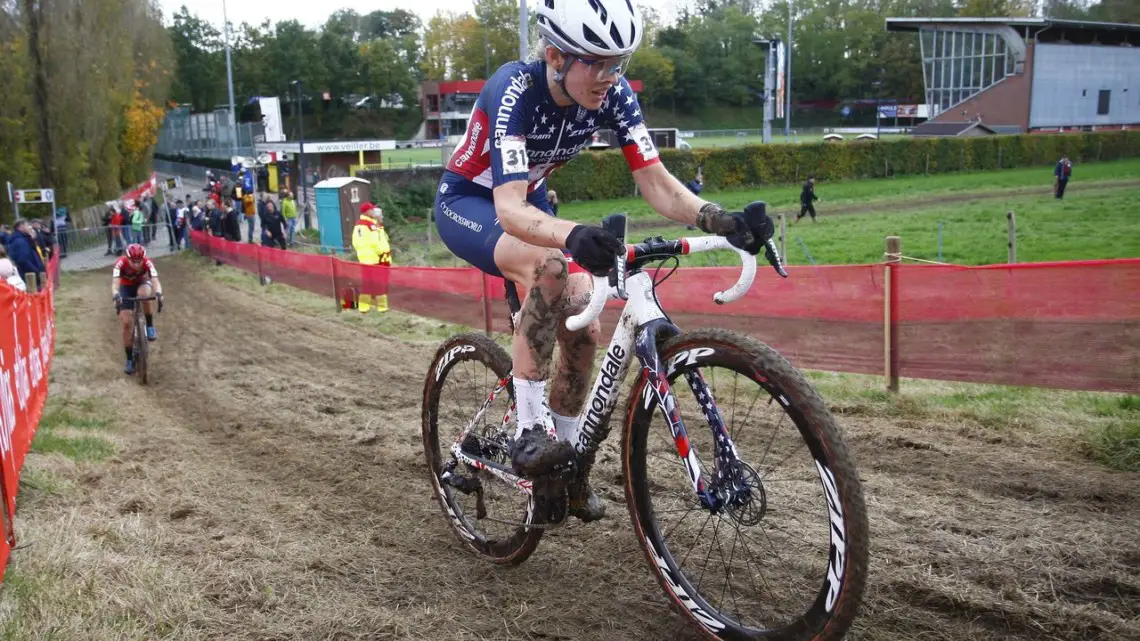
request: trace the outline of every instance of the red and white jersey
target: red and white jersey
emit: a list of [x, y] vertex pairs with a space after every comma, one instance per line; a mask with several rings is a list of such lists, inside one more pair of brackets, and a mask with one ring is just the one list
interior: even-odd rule
[[117, 259], [113, 268], [113, 278], [118, 279], [121, 284], [126, 285], [138, 285], [158, 277], [157, 271], [152, 261], [148, 258], [144, 258], [142, 262], [136, 267], [132, 265], [128, 258], [124, 256]]

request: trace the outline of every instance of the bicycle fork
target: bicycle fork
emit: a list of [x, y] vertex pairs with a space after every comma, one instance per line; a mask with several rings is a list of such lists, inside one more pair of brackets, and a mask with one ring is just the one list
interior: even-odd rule
[[678, 455], [684, 464], [691, 484], [702, 507], [715, 513], [723, 509], [746, 504], [751, 498], [750, 468], [740, 460], [737, 449], [727, 429], [712, 392], [699, 369], [692, 368], [684, 372], [686, 383], [696, 399], [711, 432], [715, 449], [713, 482], [708, 484], [702, 476], [701, 464], [696, 452], [691, 448], [688, 434], [676, 402], [674, 393], [667, 377], [681, 365], [690, 365], [701, 357], [713, 353], [710, 348], [696, 348], [680, 352], [672, 357], [666, 369], [656, 351], [656, 345], [646, 346], [639, 345], [638, 353], [647, 382], [643, 401], [646, 408], [655, 400], [668, 424]]

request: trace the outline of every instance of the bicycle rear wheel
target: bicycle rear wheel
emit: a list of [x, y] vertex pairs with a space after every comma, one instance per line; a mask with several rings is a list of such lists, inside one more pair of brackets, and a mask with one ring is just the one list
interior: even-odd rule
[[[148, 384], [148, 343], [145, 328], [145, 320], [141, 315], [136, 318], [133, 341], [136, 355], [136, 372], [139, 378], [141, 384]], [[136, 301], [136, 305], [142, 304]]]
[[[438, 348], [425, 382], [422, 416], [423, 444], [433, 489], [451, 528], [460, 540], [480, 556], [497, 564], [516, 565], [528, 558], [538, 545], [544, 530], [533, 526], [538, 522], [533, 499], [488, 472], [457, 462], [450, 449], [472, 421], [476, 425], [463, 444], [464, 452], [510, 468], [507, 437], [513, 436], [514, 420], [504, 427], [502, 421], [514, 404], [514, 392], [511, 383], [511, 359], [502, 347], [482, 334], [468, 333], [453, 337]], [[499, 383], [505, 380], [507, 386], [488, 404]], [[481, 492], [484, 510], [480, 510], [478, 492]], [[447, 481], [446, 476], [459, 477], [459, 481]], [[460, 490], [460, 485], [469, 489], [467, 493]]]
[[[718, 329], [684, 333], [664, 344], [661, 356], [688, 439], [674, 438], [644, 374], [635, 381], [627, 410], [622, 446], [627, 499], [634, 528], [655, 574], [678, 609], [712, 638], [835, 641], [843, 637], [855, 617], [863, 595], [868, 559], [868, 525], [862, 492], [854, 462], [825, 403], [805, 378], [771, 348], [749, 337]], [[686, 464], [677, 451], [695, 453], [704, 483], [725, 499], [716, 507], [704, 507], [697, 498]], [[732, 470], [720, 469], [720, 462], [733, 459], [725, 441], [714, 439], [709, 418], [714, 402], [739, 461]], [[711, 392], [712, 399], [694, 393], [693, 387]]]

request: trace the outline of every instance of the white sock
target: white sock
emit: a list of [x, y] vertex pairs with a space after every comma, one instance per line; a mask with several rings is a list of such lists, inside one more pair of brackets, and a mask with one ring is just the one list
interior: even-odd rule
[[552, 411], [551, 414], [555, 424], [559, 441], [572, 442], [576, 430], [578, 421], [578, 417], [572, 417], [564, 416]]
[[520, 438], [523, 431], [537, 425], [541, 426], [541, 420], [545, 411], [545, 381], [531, 381], [514, 377], [513, 381], [516, 398], [516, 416], [517, 422], [515, 438]]

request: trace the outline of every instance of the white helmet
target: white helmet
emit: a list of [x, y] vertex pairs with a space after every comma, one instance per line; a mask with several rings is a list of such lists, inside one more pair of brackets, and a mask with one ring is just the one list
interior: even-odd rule
[[642, 19], [639, 11], [630, 0], [538, 0], [537, 23], [540, 33], [554, 46], [566, 53], [599, 57], [629, 56], [637, 49], [643, 36]]

